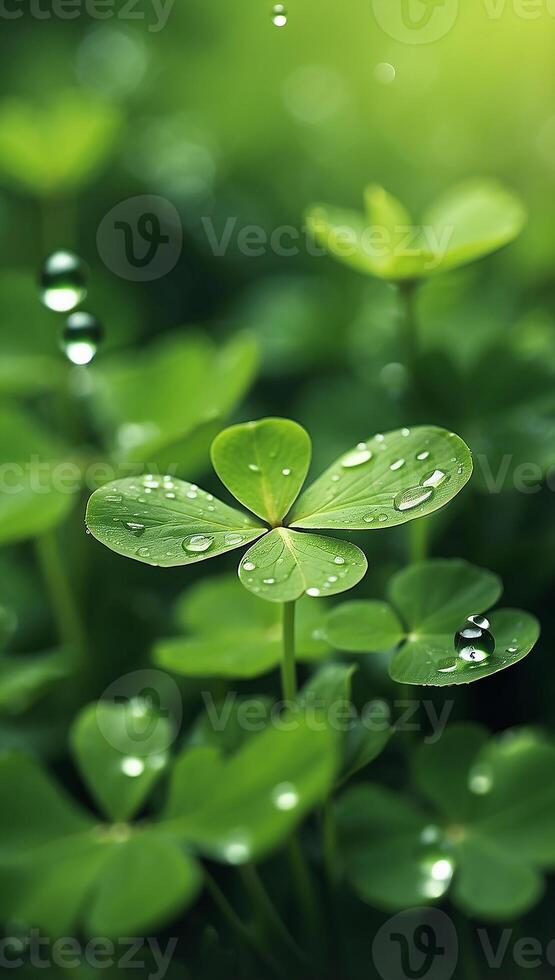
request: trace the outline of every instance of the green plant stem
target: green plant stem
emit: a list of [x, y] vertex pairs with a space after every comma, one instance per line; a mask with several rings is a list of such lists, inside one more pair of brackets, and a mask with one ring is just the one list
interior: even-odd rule
[[286, 977], [265, 947], [263, 942], [258, 935], [243, 923], [210, 873], [205, 870], [205, 885], [214, 903], [242, 946], [250, 948], [274, 973], [281, 980]]
[[322, 811], [322, 830], [324, 861], [328, 882], [331, 889], [334, 889], [337, 879], [337, 861], [336, 857], [337, 843], [337, 830], [332, 798], [328, 797], [324, 804]]
[[414, 385], [417, 358], [419, 349], [418, 326], [416, 311], [416, 298], [418, 283], [411, 281], [399, 283], [398, 288], [402, 300], [403, 308], [401, 320], [400, 339], [405, 364], [410, 375], [410, 380]]
[[65, 643], [72, 649], [76, 658], [85, 662], [87, 655], [86, 633], [68, 577], [65, 564], [55, 531], [51, 531], [36, 538], [34, 543], [37, 558], [49, 596], [52, 610], [60, 638]]
[[260, 877], [254, 865], [250, 864], [240, 866], [240, 872], [245, 889], [249, 896], [261, 930], [269, 938], [273, 937], [279, 941], [296, 962], [306, 968], [307, 964], [306, 957], [297, 945], [284, 923], [270, 898]]
[[320, 956], [322, 945], [321, 939], [322, 935], [321, 912], [314, 887], [310, 870], [304, 855], [298, 834], [294, 834], [288, 844], [289, 861], [295, 885], [300, 912], [302, 918], [303, 932], [307, 939], [312, 956], [316, 959]]
[[294, 701], [297, 696], [297, 687], [295, 653], [295, 602], [287, 602], [282, 605], [283, 615], [282, 621], [283, 627], [283, 647], [281, 667], [282, 691], [284, 701]]
[[410, 521], [408, 525], [408, 558], [410, 564], [425, 560], [428, 556], [429, 552], [429, 519], [424, 517]]

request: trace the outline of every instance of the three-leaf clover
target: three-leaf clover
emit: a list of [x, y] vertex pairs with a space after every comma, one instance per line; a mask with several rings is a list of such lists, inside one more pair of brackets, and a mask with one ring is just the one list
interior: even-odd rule
[[100, 702], [87, 706], [77, 718], [71, 732], [71, 748], [85, 785], [106, 823], [70, 799], [30, 757], [9, 751], [0, 758], [0, 775], [5, 797], [0, 819], [0, 917], [44, 928], [51, 936], [62, 935], [80, 925], [88, 935], [122, 936], [161, 926], [193, 902], [202, 886], [203, 873], [197, 854], [232, 865], [256, 861], [281, 845], [307, 812], [328, 794], [336, 769], [335, 741], [328, 729], [314, 730], [299, 709], [282, 728], [271, 727], [251, 738], [233, 755], [225, 759], [216, 746], [199, 745], [186, 747], [174, 760], [165, 801], [157, 812], [143, 812], [154, 787], [170, 767], [168, 747], [174, 735], [169, 720], [157, 716], [150, 705], [138, 698], [123, 704]]
[[326, 631], [329, 641], [342, 650], [361, 653], [395, 650], [390, 667], [391, 679], [405, 684], [445, 686], [472, 682], [517, 663], [531, 651], [539, 636], [539, 625], [534, 616], [520, 610], [503, 609], [487, 615], [496, 644], [493, 653], [472, 660], [458, 653], [454, 643], [455, 633], [464, 627], [467, 616], [484, 614], [496, 603], [502, 592], [502, 583], [496, 575], [458, 559], [434, 559], [411, 565], [393, 577], [389, 586], [390, 603], [370, 600], [360, 600], [341, 604], [331, 611], [327, 620]]
[[370, 184], [365, 193], [365, 214], [321, 205], [311, 208], [307, 216], [307, 224], [316, 240], [333, 256], [358, 271], [394, 282], [411, 282], [459, 267], [493, 252], [512, 241], [520, 232], [526, 220], [526, 212], [520, 200], [494, 180], [474, 179], [457, 186], [438, 199], [416, 225], [402, 203], [381, 187]]
[[230, 427], [219, 434], [212, 444], [212, 464], [223, 483], [256, 517], [237, 511], [190, 483], [168, 477], [150, 476], [114, 481], [98, 489], [89, 500], [86, 521], [92, 535], [117, 553], [153, 565], [169, 567], [195, 563], [251, 543], [238, 568], [242, 585], [260, 597], [274, 602], [291, 603], [305, 594], [312, 597], [337, 594], [357, 585], [368, 567], [364, 554], [350, 542], [314, 533], [315, 529], [370, 530], [395, 526], [431, 513], [449, 502], [463, 487], [472, 473], [471, 453], [465, 443], [455, 434], [439, 428], [425, 426], [379, 434], [360, 443], [335, 462], [298, 497], [308, 471], [311, 455], [311, 441], [303, 428], [290, 420], [271, 418]]
[[511, 730], [491, 739], [481, 725], [463, 724], [450, 727], [435, 744], [423, 744], [417, 749], [414, 761], [414, 780], [424, 803], [377, 785], [360, 784], [346, 791], [336, 804], [342, 854], [348, 879], [363, 899], [385, 910], [401, 909], [440, 899], [448, 892], [453, 902], [467, 914], [493, 919], [516, 918], [536, 903], [543, 890], [542, 870], [555, 867], [555, 790], [552, 777], [555, 761], [555, 745], [532, 729]]

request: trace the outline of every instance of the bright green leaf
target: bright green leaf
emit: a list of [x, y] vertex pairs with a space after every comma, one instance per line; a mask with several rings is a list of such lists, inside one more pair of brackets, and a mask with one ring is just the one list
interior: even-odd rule
[[403, 616], [405, 622], [412, 632], [424, 635], [446, 633], [452, 634], [463, 625], [467, 616], [485, 612], [498, 601], [502, 593], [502, 584], [497, 575], [459, 559], [435, 559], [428, 561], [414, 563], [395, 575], [390, 584], [389, 595], [392, 602]]
[[194, 812], [200, 801], [209, 796], [222, 775], [224, 761], [219, 749], [211, 745], [193, 745], [184, 749], [177, 758], [172, 768], [167, 802], [162, 815], [162, 819], [169, 820]]
[[275, 526], [281, 522], [297, 497], [307, 475], [311, 457], [311, 441], [305, 430], [295, 422], [286, 419], [268, 418], [230, 427], [219, 434], [214, 441], [211, 451], [213, 465], [220, 479], [236, 498], [258, 516]]
[[114, 937], [141, 935], [162, 925], [189, 906], [197, 895], [201, 882], [201, 873], [198, 864], [174, 843], [157, 835], [154, 829], [135, 836], [111, 849], [109, 859], [106, 863], [86, 915], [88, 935]]
[[[280, 607], [260, 602], [256, 596], [243, 588], [236, 575], [203, 581], [189, 589], [177, 603], [178, 619], [194, 636], [162, 639], [155, 644], [153, 656], [156, 662], [167, 669], [189, 676], [254, 677], [273, 669], [280, 663], [282, 655], [282, 615]], [[299, 602], [296, 612], [296, 659], [311, 661], [325, 657], [330, 648], [325, 638], [323, 609], [319, 605], [306, 600]], [[213, 616], [216, 608], [219, 615]]]
[[16, 98], [5, 99], [0, 105], [0, 172], [37, 195], [52, 196], [55, 192], [66, 194], [90, 180], [112, 149], [120, 124], [120, 115], [115, 104], [97, 100], [82, 91], [76, 89], [57, 93], [49, 99], [46, 105], [35, 105]]
[[367, 561], [360, 549], [348, 542], [313, 534], [305, 534], [283, 527], [273, 530], [248, 550], [239, 567], [239, 576], [244, 586], [259, 596], [270, 601], [282, 603], [297, 600], [304, 594], [311, 596], [331, 596], [351, 588], [361, 580], [367, 569]]
[[346, 453], [330, 467], [303, 493], [293, 509], [290, 521], [292, 527], [302, 528], [351, 529], [370, 530], [391, 527], [431, 513], [445, 505], [463, 488], [473, 471], [470, 450], [458, 436], [440, 428], [426, 426], [399, 430], [374, 436]]
[[265, 529], [248, 516], [227, 506], [193, 484], [172, 478], [147, 476], [114, 481], [105, 485], [93, 493], [88, 503], [86, 519], [88, 527], [96, 538], [116, 553], [148, 564], [170, 567], [194, 563], [235, 549], [252, 541], [264, 533]]
[[71, 733], [71, 745], [82, 775], [100, 809], [113, 821], [125, 821], [132, 817], [142, 805], [168, 764], [167, 748], [172, 738], [170, 722], [165, 718], [159, 716], [145, 703], [132, 700], [123, 705], [100, 701], [85, 707], [74, 722]]
[[77, 493], [80, 488], [80, 475], [78, 469], [72, 474], [62, 465], [66, 451], [59, 441], [44, 430], [36, 420], [19, 409], [11, 407], [0, 409], [0, 456], [5, 466], [0, 494], [0, 544], [6, 544], [37, 536], [52, 529], [64, 519], [72, 507]]
[[186, 336], [176, 333], [154, 343], [144, 352], [129, 359], [128, 354], [116, 356], [106, 364], [100, 364], [93, 369], [94, 386], [91, 397], [99, 425], [116, 459], [123, 463], [147, 464], [153, 468], [190, 473], [206, 467], [210, 444], [221, 427], [221, 421], [242, 397], [252, 381], [257, 367], [257, 348], [249, 336], [240, 334], [219, 350], [205, 334], [187, 332]]
[[539, 624], [535, 617], [523, 611], [506, 609], [495, 612], [490, 616], [491, 630], [496, 642], [495, 652], [480, 661], [465, 661], [455, 651], [453, 633], [423, 634], [411, 634], [395, 654], [390, 667], [390, 677], [400, 683], [442, 686], [469, 683], [491, 675], [517, 663], [529, 653], [539, 638]]
[[396, 646], [406, 635], [402, 624], [389, 604], [375, 600], [355, 600], [340, 604], [330, 611], [326, 620], [326, 632], [329, 642], [339, 650], [364, 653], [369, 652], [386, 651]]
[[512, 241], [519, 235], [526, 221], [526, 212], [521, 201], [513, 194], [496, 181], [487, 179], [474, 179], [455, 186], [436, 201], [423, 217], [422, 226], [433, 228], [436, 240], [448, 243], [439, 267], [442, 271], [459, 267], [491, 253]]
[[336, 765], [334, 739], [328, 729], [320, 731], [310, 727], [298, 712], [283, 721], [283, 726], [270, 728], [253, 737], [226, 765], [209, 797], [198, 801], [199, 808], [170, 823], [176, 834], [194, 844], [208, 855], [232, 864], [239, 864], [258, 859], [287, 839], [292, 830], [309, 810], [326, 796], [331, 786]]
[[228, 693], [224, 699], [216, 700], [206, 706], [205, 710], [199, 715], [189, 735], [189, 746], [207, 746], [216, 750], [224, 756], [233, 755], [252, 737], [264, 730], [271, 724], [274, 711], [279, 711], [279, 706], [268, 696], [247, 696], [241, 697]]

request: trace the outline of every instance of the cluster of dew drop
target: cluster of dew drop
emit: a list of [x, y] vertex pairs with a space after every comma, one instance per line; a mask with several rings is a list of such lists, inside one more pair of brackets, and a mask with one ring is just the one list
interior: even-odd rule
[[[144, 505], [155, 502], [156, 495], [162, 495], [165, 501], [198, 501], [202, 504], [196, 511], [196, 516], [201, 517], [214, 513], [216, 509], [213, 495], [202, 490], [195, 484], [182, 483], [178, 488], [171, 475], [161, 475], [147, 474], [128, 487], [128, 494], [137, 494], [135, 500], [137, 504]], [[209, 551], [215, 545], [215, 536], [207, 533], [194, 533], [183, 538], [179, 546], [186, 552], [192, 554], [202, 554]], [[115, 525], [121, 526], [136, 538], [143, 537], [149, 526], [141, 518], [149, 518], [149, 509], [134, 511], [130, 518], [113, 517]], [[238, 547], [246, 540], [246, 535], [237, 530], [224, 532], [223, 539], [224, 547]], [[122, 492], [110, 490], [105, 496], [104, 500], [117, 504], [123, 503], [124, 499]], [[135, 551], [137, 557], [147, 561], [151, 556], [150, 548], [142, 546]], [[166, 558], [176, 558], [176, 551], [166, 551]], [[119, 548], [122, 544], [122, 540], [117, 540], [113, 543]], [[249, 519], [245, 516], [245, 525]]]
[[[430, 500], [437, 489], [449, 481], [450, 475], [443, 470], [437, 467], [425, 473], [417, 485], [400, 491], [394, 496], [393, 507], [400, 513], [411, 511]], [[341, 470], [351, 470], [371, 463], [375, 456], [366, 442], [360, 442], [354, 449], [350, 451], [340, 460]], [[386, 523], [390, 515], [378, 509], [363, 516], [363, 521], [367, 524], [375, 523], [380, 524]], [[389, 470], [394, 473], [401, 472], [407, 464], [407, 456], [399, 456], [390, 463]], [[424, 448], [415, 453], [414, 458], [419, 463], [429, 461], [433, 465], [430, 451]], [[331, 476], [334, 495], [340, 488], [341, 472], [336, 471]], [[387, 449], [385, 436], [380, 433], [373, 438], [380, 451]], [[411, 433], [410, 428], [403, 428], [400, 434], [407, 439]], [[457, 475], [462, 475], [463, 467], [460, 463], [457, 469]], [[456, 457], [452, 457], [451, 462], [457, 463]]]
[[44, 305], [56, 313], [70, 313], [61, 335], [61, 346], [68, 359], [75, 365], [83, 366], [89, 364], [96, 354], [104, 333], [102, 325], [93, 315], [83, 311], [76, 311], [76, 307], [84, 300], [87, 294], [87, 285], [88, 271], [84, 262], [73, 253], [65, 250], [58, 250], [50, 255], [43, 264], [40, 275], [40, 297]]

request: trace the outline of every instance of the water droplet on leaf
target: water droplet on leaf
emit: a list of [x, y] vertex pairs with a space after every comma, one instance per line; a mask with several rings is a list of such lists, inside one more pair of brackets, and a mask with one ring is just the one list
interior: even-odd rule
[[124, 526], [135, 536], [138, 537], [144, 533], [145, 529], [145, 525], [140, 523], [132, 522], [124, 522]]
[[443, 470], [436, 469], [421, 481], [421, 487], [430, 487], [435, 488], [450, 478], [448, 476]]
[[243, 561], [243, 569], [247, 571], [251, 571], [255, 570], [256, 566], [255, 565], [252, 561]]
[[183, 542], [183, 549], [192, 553], [203, 553], [210, 549], [213, 543], [214, 539], [209, 536], [200, 534], [191, 536], [191, 537]]
[[467, 625], [456, 633], [454, 639], [455, 648], [461, 660], [468, 663], [480, 663], [487, 659], [495, 651], [495, 639], [487, 627], [482, 627], [479, 623], [486, 623], [489, 627], [489, 621], [481, 616], [472, 616], [467, 618]]
[[365, 444], [361, 443], [353, 450], [345, 455], [341, 460], [341, 466], [344, 468], [353, 468], [361, 465], [369, 461], [372, 457], [372, 453]]
[[272, 800], [277, 809], [281, 811], [288, 811], [293, 809], [299, 804], [299, 794], [294, 784], [287, 782], [276, 785], [272, 792]]
[[405, 459], [401, 458], [390, 464], [390, 470], [395, 471], [396, 471], [402, 468], [405, 464]]
[[403, 512], [413, 509], [429, 500], [433, 493], [433, 489], [420, 487], [409, 488], [397, 494], [394, 500], [394, 506], [398, 511]]

